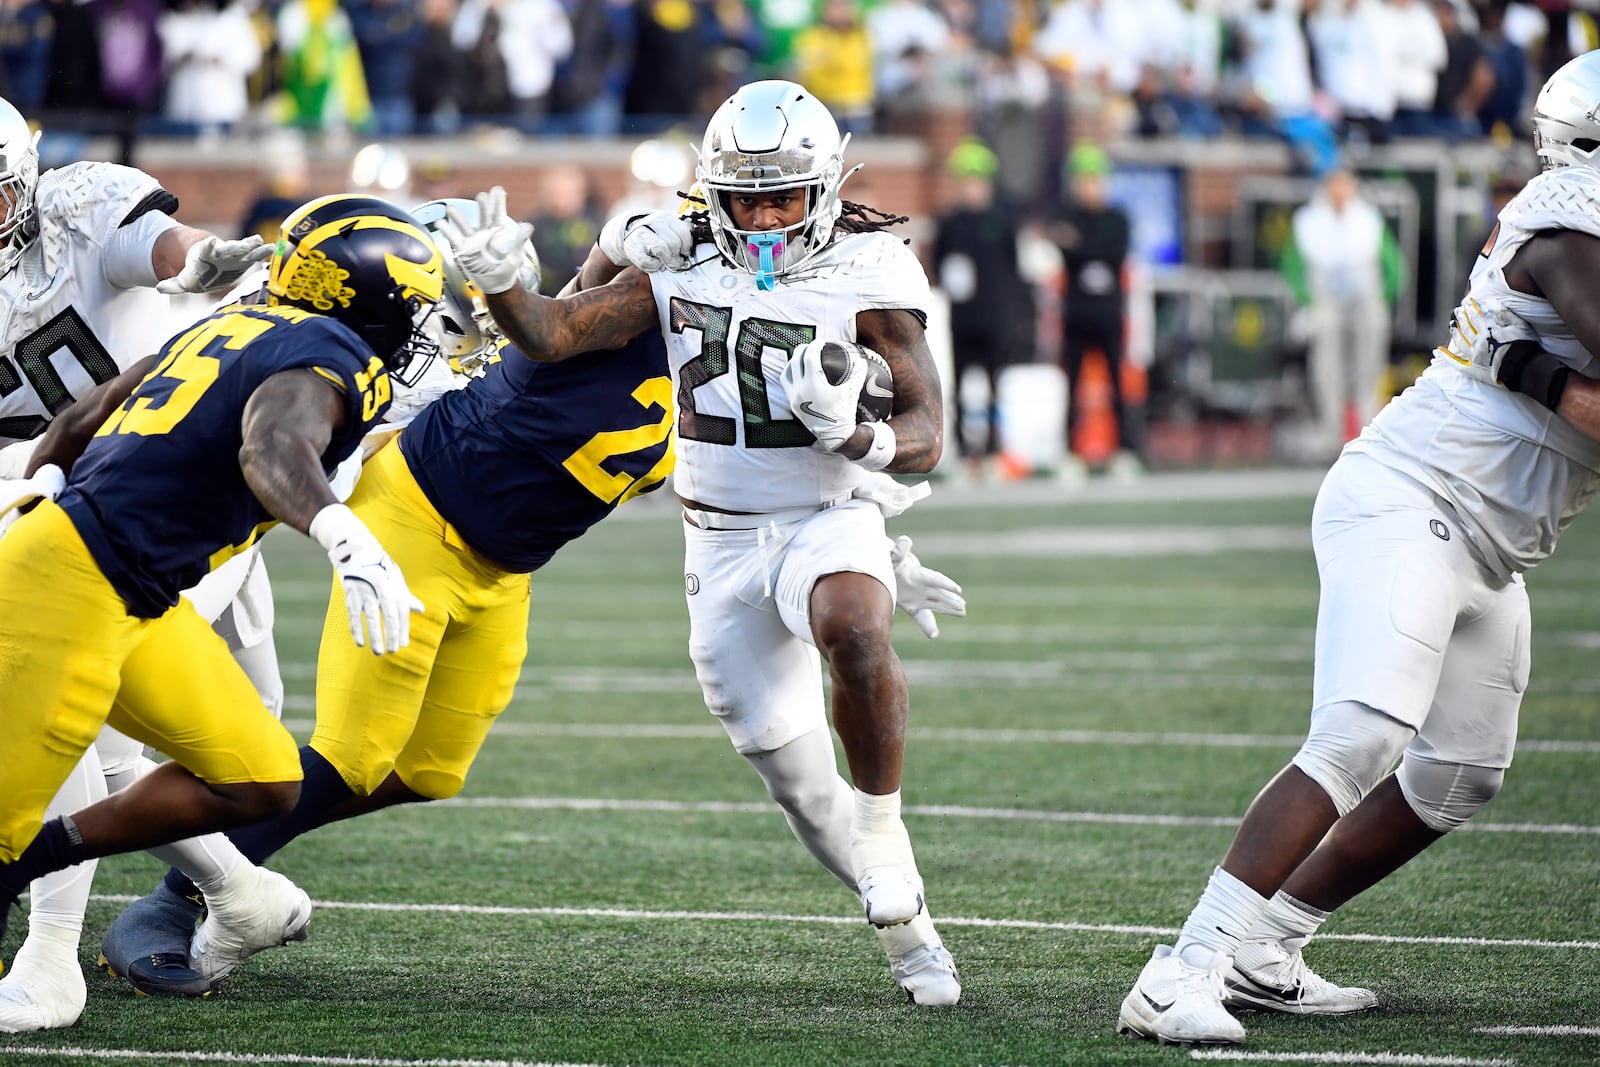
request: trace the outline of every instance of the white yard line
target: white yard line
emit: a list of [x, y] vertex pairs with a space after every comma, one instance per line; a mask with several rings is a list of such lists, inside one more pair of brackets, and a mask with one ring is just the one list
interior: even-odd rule
[[1228, 1049], [1195, 1049], [1188, 1053], [1191, 1060], [1210, 1061], [1373, 1065], [1403, 1067], [1514, 1067], [1516, 1059], [1463, 1057], [1397, 1053], [1335, 1052], [1306, 1052], [1296, 1053], [1252, 1052]]
[[[590, 907], [546, 907], [442, 903], [361, 902], [315, 900], [313, 908], [374, 913], [405, 913], [615, 919], [654, 921], [699, 921], [857, 926], [864, 922], [859, 913], [841, 916], [731, 911], [658, 910]], [[1600, 941], [1566, 941], [1365, 934], [1318, 934], [1318, 940], [1410, 945], [1600, 951]], [[1036, 931], [1126, 934], [1142, 938], [1174, 936], [1178, 931], [1175, 927], [988, 918], [942, 915], [938, 922], [943, 926]], [[90, 899], [110, 903], [128, 903], [141, 898], [123, 894], [93, 894]]]
[[1555, 1037], [1578, 1036], [1600, 1036], [1600, 1027], [1594, 1026], [1564, 1025], [1553, 1025], [1549, 1026], [1498, 1026], [1477, 1028], [1475, 1032], [1493, 1036], [1542, 1036]]
[[289, 1053], [260, 1053], [134, 1050], [62, 1047], [0, 1046], [0, 1057], [29, 1056], [92, 1060], [119, 1060], [198, 1063], [317, 1065], [321, 1067], [604, 1067], [596, 1064], [577, 1064], [542, 1061], [469, 1059], [409, 1059], [320, 1056]]

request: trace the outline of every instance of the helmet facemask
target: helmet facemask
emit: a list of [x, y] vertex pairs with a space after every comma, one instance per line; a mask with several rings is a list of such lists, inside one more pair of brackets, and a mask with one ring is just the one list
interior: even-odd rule
[[[737, 267], [756, 275], [759, 288], [771, 290], [780, 276], [798, 269], [825, 248], [842, 210], [843, 154], [850, 137], [840, 138], [832, 116], [824, 106], [802, 88], [791, 82], [768, 81], [748, 84], [722, 105], [709, 124], [701, 148], [696, 177], [705, 192], [713, 238], [721, 254]], [[784, 191], [804, 190], [806, 202], [802, 221], [781, 231], [756, 231], [739, 228], [732, 214], [731, 197]]]
[[10, 271], [39, 232], [35, 196], [38, 179], [38, 132], [29, 133], [21, 153], [14, 156], [16, 140], [0, 144], [0, 205], [6, 212], [4, 222], [0, 222], [0, 275]]
[[442, 301], [428, 303], [417, 297], [404, 297], [397, 291], [394, 297], [411, 305], [413, 326], [410, 334], [391, 358], [386, 361], [390, 377], [405, 388], [415, 386], [422, 378], [442, 350], [435, 323], [440, 316]]

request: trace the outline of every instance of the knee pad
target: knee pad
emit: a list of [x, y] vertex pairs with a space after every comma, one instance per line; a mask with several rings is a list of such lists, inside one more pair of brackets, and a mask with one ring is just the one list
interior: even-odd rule
[[1291, 762], [1328, 793], [1340, 817], [1351, 811], [1393, 766], [1416, 732], [1410, 727], [1359, 702], [1343, 701], [1323, 706], [1313, 711], [1309, 735]]
[[1461, 826], [1498, 793], [1504, 779], [1505, 769], [1445, 762], [1407, 752], [1397, 773], [1397, 781], [1407, 802], [1419, 819], [1436, 832], [1447, 833]]

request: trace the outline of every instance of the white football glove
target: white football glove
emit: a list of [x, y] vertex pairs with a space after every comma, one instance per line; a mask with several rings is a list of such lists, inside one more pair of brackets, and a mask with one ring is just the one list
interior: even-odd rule
[[966, 603], [960, 585], [941, 572], [923, 566], [912, 550], [912, 539], [902, 535], [894, 539], [891, 550], [891, 559], [896, 580], [898, 607], [906, 612], [929, 638], [936, 638], [940, 633], [935, 612], [956, 616], [966, 616]]
[[692, 226], [689, 220], [671, 212], [654, 212], [646, 214], [629, 216], [617, 215], [607, 221], [599, 234], [597, 244], [602, 253], [616, 266], [632, 266], [648, 273], [685, 270], [691, 265], [695, 245]]
[[409, 613], [425, 611], [423, 603], [410, 592], [399, 569], [367, 527], [345, 504], [330, 504], [318, 512], [310, 524], [309, 535], [326, 550], [342, 585], [352, 637], [358, 647], [369, 647], [374, 654], [396, 653], [409, 643]]
[[814, 340], [798, 347], [783, 369], [780, 379], [786, 393], [791, 410], [816, 439], [816, 447], [826, 452], [837, 452], [856, 430], [859, 395], [867, 373], [866, 363], [861, 360], [853, 360], [846, 378], [837, 385], [830, 383], [820, 364], [820, 355], [826, 341]]
[[524, 246], [535, 229], [531, 223], [514, 221], [507, 214], [505, 188], [496, 186], [486, 193], [479, 193], [476, 198], [479, 209], [479, 224], [475, 226], [457, 212], [447, 208], [446, 216], [439, 224], [439, 230], [454, 251], [458, 264], [486, 295], [504, 293], [517, 284], [526, 263]]
[[45, 464], [30, 477], [0, 481], [0, 535], [20, 516], [20, 508], [35, 500], [43, 499], [54, 501], [64, 489], [66, 480], [63, 470], [55, 464]]
[[157, 292], [170, 295], [185, 293], [208, 293], [230, 288], [255, 264], [270, 259], [274, 247], [265, 243], [259, 234], [239, 240], [225, 240], [215, 235], [205, 237], [188, 248], [184, 267], [176, 276], [157, 282]]
[[1516, 341], [1532, 341], [1537, 348], [1538, 334], [1527, 322], [1495, 301], [1469, 298], [1457, 309], [1450, 342], [1446, 350], [1467, 376], [1494, 385], [1502, 385], [1502, 372], [1507, 355], [1513, 351]]

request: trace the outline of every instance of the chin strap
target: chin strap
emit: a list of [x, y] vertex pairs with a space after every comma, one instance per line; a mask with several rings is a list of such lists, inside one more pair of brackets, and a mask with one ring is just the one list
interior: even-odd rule
[[785, 246], [782, 232], [752, 234], [746, 238], [747, 250], [758, 256], [757, 282], [758, 288], [764, 291], [773, 291], [776, 282], [775, 257], [783, 253]]

